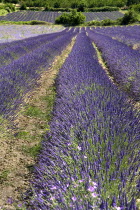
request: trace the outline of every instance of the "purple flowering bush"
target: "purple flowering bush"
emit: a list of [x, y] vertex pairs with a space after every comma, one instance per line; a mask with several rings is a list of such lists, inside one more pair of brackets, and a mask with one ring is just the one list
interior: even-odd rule
[[97, 27], [96, 29], [94, 28], [92, 28], [93, 31], [94, 29], [94, 31], [104, 35], [108, 35], [108, 36], [121, 42], [131, 47], [139, 46], [140, 44], [140, 27], [139, 25], [135, 25], [133, 26], [125, 26], [121, 27], [123, 26], [111, 27], [105, 27], [107, 28], [103, 27], [101, 28]]
[[[36, 38], [29, 38], [29, 42], [27, 39], [27, 46], [25, 41], [21, 41], [22, 49], [21, 51], [17, 49], [16, 53], [20, 57], [12, 61], [7, 65], [3, 65], [0, 69], [0, 102], [1, 100], [0, 107], [0, 114], [6, 117], [13, 116], [15, 111], [18, 107], [22, 100], [23, 96], [33, 88], [37, 84], [37, 80], [40, 76], [41, 72], [47, 70], [54, 60], [55, 56], [59, 55], [62, 51], [70, 42], [72, 38], [77, 32], [72, 29], [61, 32], [55, 35], [54, 34], [50, 35], [43, 35], [38, 38], [38, 44], [35, 49], [28, 52], [21, 56], [24, 52], [28, 45], [33, 47], [33, 43], [37, 42]], [[14, 46], [11, 42], [6, 49], [7, 52], [11, 49], [18, 47], [20, 41], [17, 41], [18, 44]], [[44, 37], [46, 41], [43, 45]], [[10, 56], [9, 57], [10, 60]]]
[[93, 30], [87, 29], [88, 34], [90, 38], [97, 46], [101, 52], [102, 54], [103, 59], [105, 60], [108, 67], [111, 75], [113, 75], [113, 76], [117, 83], [119, 83], [135, 100], [139, 101], [140, 99], [140, 56], [139, 52], [132, 49], [128, 46], [116, 40], [113, 40], [112, 38], [102, 34], [91, 31]]
[[11, 63], [12, 61], [16, 60], [22, 56], [27, 54], [27, 53], [31, 52], [39, 47], [40, 47], [50, 42], [51, 42], [57, 38], [65, 34], [67, 30], [62, 31], [64, 32], [59, 32], [50, 34], [40, 35], [36, 37], [33, 37], [25, 39], [18, 41], [8, 42], [0, 44], [0, 67], [4, 66], [2, 65], [7, 65]]
[[57, 95], [53, 112], [53, 118], [50, 124], [50, 131], [44, 137], [42, 144], [42, 149], [38, 159], [34, 172], [34, 177], [31, 182], [31, 189], [25, 194], [24, 198], [28, 209], [30, 210], [34, 209], [38, 210], [55, 209], [60, 210], [69, 209], [76, 210], [103, 209], [107, 210], [114, 209], [118, 209], [137, 210], [136, 203], [138, 196], [138, 189], [139, 185], [138, 178], [138, 164], [139, 151], [138, 151], [140, 128], [139, 123], [139, 114], [133, 110], [132, 106], [127, 101], [127, 96], [116, 87], [109, 79], [105, 72], [99, 64], [96, 53], [89, 38], [87, 36], [85, 32], [80, 32], [77, 37], [76, 42], [69, 56], [60, 70], [56, 83], [57, 91]]

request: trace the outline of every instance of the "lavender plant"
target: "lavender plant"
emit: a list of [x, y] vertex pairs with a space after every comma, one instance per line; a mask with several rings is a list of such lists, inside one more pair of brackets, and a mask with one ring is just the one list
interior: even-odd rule
[[140, 59], [139, 52], [136, 51], [132, 49], [126, 45], [117, 41], [118, 40], [114, 40], [108, 36], [97, 33], [94, 32], [89, 29], [87, 29], [88, 34], [90, 38], [97, 46], [101, 52], [102, 54], [103, 59], [105, 60], [111, 74], [117, 82], [118, 83], [136, 100], [140, 100], [140, 82], [139, 84], [140, 78]]
[[6, 65], [0, 68], [0, 98], [1, 102], [0, 107], [0, 114], [5, 116], [6, 117], [10, 117], [10, 114], [12, 117], [14, 112], [21, 102], [24, 94], [25, 94], [33, 88], [37, 83], [37, 79], [39, 78], [40, 74], [43, 70], [47, 70], [50, 65], [54, 59], [56, 55], [58, 55], [67, 45], [71, 40], [74, 35], [78, 32], [74, 32], [73, 33], [74, 29], [71, 29], [62, 36], [58, 37], [51, 42], [46, 44], [42, 45], [35, 50], [20, 57], [19, 59], [15, 60], [8, 65]]
[[138, 161], [139, 153], [138, 149], [139, 141], [139, 114], [132, 110], [131, 105], [127, 103], [127, 96], [116, 87], [108, 78], [101, 66], [99, 65], [96, 53], [89, 38], [87, 36], [85, 32], [80, 32], [72, 51], [62, 67], [56, 82], [57, 90], [57, 96], [53, 113], [53, 118], [50, 124], [50, 132], [46, 134], [42, 143], [42, 150], [38, 158], [38, 163], [35, 168], [34, 173], [34, 178], [31, 182], [31, 188], [26, 194], [24, 198], [28, 210], [34, 209], [38, 210], [53, 209], [61, 210], [66, 209], [80, 210], [99, 209], [129, 209], [137, 210], [136, 201], [138, 197], [138, 193], [137, 189], [139, 185], [138, 178]]
[[7, 65], [14, 60], [15, 60], [24, 55], [25, 55], [30, 52], [39, 47], [43, 46], [43, 45], [48, 43], [54, 40], [62, 35], [63, 35], [66, 33], [67, 29], [62, 32], [55, 33], [51, 34], [44, 35], [40, 35], [36, 37], [33, 37], [19, 41], [12, 41], [14, 42], [0, 44], [0, 61], [1, 59], [0, 67], [4, 66], [2, 65]]
[[139, 37], [140, 31], [140, 26], [136, 25], [132, 26], [125, 26], [121, 27], [119, 26], [115, 27], [111, 27], [103, 28], [105, 27], [93, 29], [96, 32], [101, 33], [101, 34], [110, 36], [110, 37], [119, 41], [126, 44], [131, 47], [135, 49], [139, 49], [140, 43], [140, 35]]

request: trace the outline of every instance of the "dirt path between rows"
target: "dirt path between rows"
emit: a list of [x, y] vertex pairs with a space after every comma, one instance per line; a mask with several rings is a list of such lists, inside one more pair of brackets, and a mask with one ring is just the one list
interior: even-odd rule
[[[37, 159], [30, 154], [30, 148], [36, 148], [39, 144], [42, 138], [42, 136], [48, 128], [48, 120], [43, 117], [47, 112], [51, 112], [52, 108], [52, 104], [50, 105], [50, 101], [52, 103], [54, 96], [54, 82], [59, 70], [70, 52], [71, 51], [75, 41], [74, 37], [72, 41], [69, 45], [62, 53], [61, 55], [56, 57], [54, 63], [53, 61], [52, 67], [43, 73], [38, 81], [39, 86], [34, 90], [25, 96], [23, 105], [21, 105], [20, 110], [17, 115], [15, 122], [16, 126], [16, 130], [7, 130], [8, 123], [6, 120], [0, 127], [0, 190], [0, 209], [8, 209], [12, 210], [16, 209], [15, 205], [20, 207], [21, 193], [25, 192], [29, 185], [29, 181], [32, 175], [31, 170]], [[31, 115], [27, 112], [28, 107], [35, 107], [42, 114], [41, 117], [35, 114]]]

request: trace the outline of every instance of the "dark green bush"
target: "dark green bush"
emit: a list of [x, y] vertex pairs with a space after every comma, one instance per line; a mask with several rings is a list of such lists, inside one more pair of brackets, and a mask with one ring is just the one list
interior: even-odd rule
[[139, 4], [140, 2], [140, 0], [127, 0], [127, 6], [130, 6], [135, 4]]
[[54, 4], [54, 8], [60, 8], [60, 3], [59, 2], [55, 2]]
[[46, 3], [44, 11], [50, 11], [50, 6], [47, 4]]
[[86, 2], [85, 1], [81, 1], [78, 5], [77, 11], [80, 12], [84, 12], [87, 6]]
[[71, 4], [71, 8], [74, 9], [78, 8], [78, 2], [74, 2]]
[[62, 15], [56, 18], [55, 23], [58, 24], [65, 24], [63, 25], [68, 24], [69, 24], [70, 20], [69, 14], [65, 13], [62, 14]]
[[20, 10], [26, 10], [27, 8], [26, 4], [24, 3], [22, 3], [20, 7]]
[[73, 12], [68, 13], [64, 13], [60, 16], [56, 18], [55, 23], [58, 24], [62, 24], [72, 26], [81, 24], [85, 21], [86, 17], [80, 12], [78, 12], [75, 10], [71, 11]]
[[121, 25], [126, 25], [134, 23], [138, 20], [137, 18], [137, 14], [133, 11], [131, 10], [126, 13], [125, 14], [122, 18], [118, 19], [118, 23]]

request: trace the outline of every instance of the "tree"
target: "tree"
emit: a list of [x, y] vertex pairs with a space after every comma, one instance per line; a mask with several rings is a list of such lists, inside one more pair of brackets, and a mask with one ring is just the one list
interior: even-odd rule
[[140, 0], [127, 0], [127, 6], [129, 6], [135, 4], [139, 4], [140, 2]]
[[79, 1], [78, 7], [78, 11], [84, 12], [86, 7], [87, 7], [87, 2], [83, 0], [80, 2]]
[[78, 12], [75, 10], [74, 10], [70, 13], [64, 13], [60, 16], [56, 18], [55, 23], [60, 24], [68, 25], [72, 25], [72, 26], [81, 24], [85, 21], [86, 17], [80, 12]]
[[129, 11], [126, 13], [125, 14], [123, 17], [123, 18], [120, 19], [120, 24], [123, 25], [127, 25], [133, 23], [137, 21], [137, 14], [133, 11], [129, 10], [131, 11]]
[[54, 8], [60, 8], [60, 3], [59, 2], [55, 2], [54, 4]]
[[25, 3], [23, 2], [20, 7], [20, 10], [26, 10], [27, 8]]

